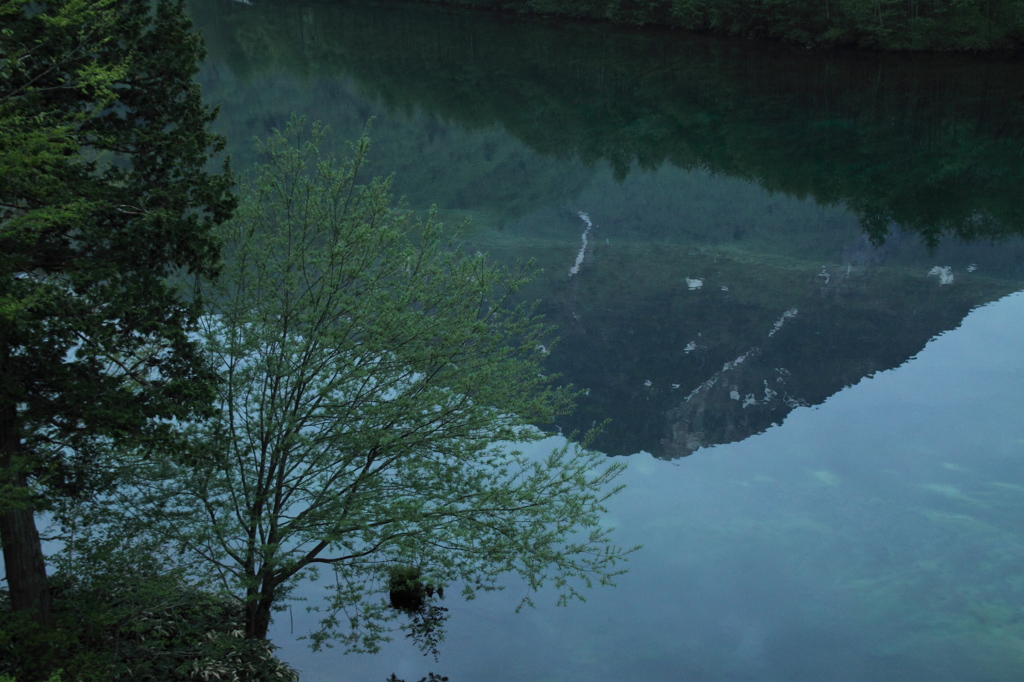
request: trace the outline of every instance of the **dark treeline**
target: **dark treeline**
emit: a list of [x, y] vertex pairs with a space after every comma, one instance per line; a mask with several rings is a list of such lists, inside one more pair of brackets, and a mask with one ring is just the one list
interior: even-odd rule
[[950, 233], [968, 239], [1018, 233], [1024, 225], [1022, 150], [1024, 146], [1023, 72], [1019, 58], [964, 59], [946, 56], [921, 57], [841, 53], [813, 56], [803, 49], [670, 34], [644, 35], [581, 25], [570, 28], [544, 23], [519, 24], [471, 13], [439, 12], [406, 4], [335, 2], [327, 3], [265, 3], [258, 7], [243, 7], [205, 23], [213, 54], [227, 61], [238, 74], [283, 70], [302, 76], [349, 75], [373, 96], [400, 110], [421, 110], [474, 129], [498, 124], [537, 151], [553, 157], [608, 162], [622, 178], [634, 167], [655, 168], [666, 162], [684, 169], [698, 168], [754, 182], [769, 190], [855, 210], [872, 239], [880, 242], [895, 224], [933, 244]]
[[437, 3], [465, 5], [521, 14], [535, 14], [586, 20], [599, 20], [632, 25], [658, 25], [736, 35], [773, 38], [809, 45], [852, 45], [876, 49], [899, 50], [991, 50], [1015, 49], [1024, 43], [1024, 3], [1020, 0], [426, 0]]

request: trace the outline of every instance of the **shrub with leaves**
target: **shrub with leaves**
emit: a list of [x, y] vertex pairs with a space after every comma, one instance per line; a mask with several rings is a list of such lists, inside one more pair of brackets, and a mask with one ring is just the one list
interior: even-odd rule
[[47, 635], [51, 650], [59, 654], [48, 661], [30, 660], [24, 652], [33, 650], [31, 638], [39, 634], [22, 618], [11, 617], [6, 593], [2, 596], [4, 613], [0, 620], [0, 673], [15, 675], [19, 682], [50, 679], [80, 682], [128, 680], [229, 682], [295, 682], [299, 675], [274, 656], [271, 643], [244, 638], [244, 606], [238, 601], [187, 583], [177, 571], [161, 565], [156, 553], [148, 554], [137, 548], [113, 552], [98, 566], [85, 566], [74, 574], [63, 572], [53, 576], [56, 629]]

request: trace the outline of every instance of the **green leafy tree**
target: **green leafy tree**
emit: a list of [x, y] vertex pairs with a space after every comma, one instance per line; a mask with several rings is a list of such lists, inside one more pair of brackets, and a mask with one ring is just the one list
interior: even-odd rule
[[[53, 653], [47, 660], [34, 662], [34, 678], [70, 682], [116, 682], [132, 680], [158, 680], [162, 682], [188, 682], [196, 680], [243, 680], [247, 682], [295, 682], [297, 673], [273, 655], [274, 647], [268, 642], [244, 638], [242, 607], [237, 601], [190, 583], [180, 570], [170, 569], [161, 548], [121, 539], [116, 542], [85, 546], [75, 541], [56, 558], [56, 572], [51, 579], [56, 596], [53, 612], [58, 628], [49, 634]], [[25, 633], [8, 618], [0, 618], [0, 673], [16, 673], [20, 682], [30, 679], [20, 658]]]
[[193, 456], [179, 462], [140, 455], [134, 464], [120, 455], [132, 484], [121, 488], [121, 514], [111, 527], [130, 534], [156, 533], [201, 572], [210, 572], [247, 607], [246, 635], [266, 638], [272, 615], [300, 579], [319, 566], [334, 573], [314, 645], [338, 639], [354, 650], [374, 650], [397, 614], [384, 595], [395, 590], [393, 567], [408, 566], [428, 597], [447, 584], [462, 582], [466, 595], [496, 587], [500, 573], [517, 573], [535, 590], [550, 580], [566, 599], [579, 596], [578, 587], [612, 579], [625, 552], [613, 545], [599, 519], [621, 465], [570, 444], [538, 459], [507, 446], [544, 438], [537, 427], [570, 407], [572, 392], [554, 387], [541, 368], [545, 328], [527, 307], [507, 305], [526, 279], [523, 269], [508, 271], [447, 246], [435, 221], [419, 222], [391, 202], [388, 180], [358, 181], [369, 143], [363, 137], [343, 164], [320, 156], [321, 128], [303, 142], [295, 120], [284, 135], [277, 133], [260, 150], [268, 161], [242, 189], [240, 212], [224, 228], [226, 264], [220, 278], [204, 292], [213, 306], [201, 325], [202, 343], [221, 373], [217, 417], [189, 428]]
[[168, 280], [183, 271], [211, 274], [219, 253], [210, 230], [233, 210], [230, 176], [206, 171], [209, 158], [224, 145], [208, 128], [216, 112], [204, 104], [193, 78], [203, 51], [178, 0], [0, 0], [0, 405], [0, 530], [12, 609], [46, 627], [52, 623], [52, 607], [34, 514], [58, 495], [79, 494], [104, 483], [105, 472], [93, 462], [98, 451], [126, 438], [158, 442], [166, 436], [171, 418], [184, 418], [210, 401], [209, 374], [187, 333], [196, 309]]

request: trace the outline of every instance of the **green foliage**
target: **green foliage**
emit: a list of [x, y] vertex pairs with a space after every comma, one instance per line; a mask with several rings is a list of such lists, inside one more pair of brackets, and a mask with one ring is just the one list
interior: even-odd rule
[[[56, 628], [45, 634], [19, 627], [19, 620], [5, 608], [0, 634], [0, 670], [17, 674], [20, 682], [33, 679], [70, 680], [81, 682], [127, 680], [223, 680], [271, 682], [288, 682], [298, 679], [294, 671], [273, 656], [273, 647], [266, 642], [244, 639], [244, 608], [238, 601], [210, 593], [186, 582], [179, 571], [167, 570], [150, 548], [102, 546], [77, 550], [77, 563], [70, 563], [65, 555], [61, 570], [54, 577]], [[48, 660], [25, 660], [26, 643], [39, 636], [48, 637], [51, 654]]]
[[128, 0], [93, 3], [71, 0], [40, 3], [6, 0], [0, 9], [5, 18], [3, 58], [0, 68], [0, 125], [5, 139], [0, 151], [0, 171], [5, 179], [0, 195], [0, 333], [4, 356], [2, 405], [18, 404], [18, 426], [33, 454], [56, 453], [35, 464], [32, 472], [57, 484], [79, 473], [65, 455], [69, 446], [83, 459], [94, 439], [149, 432], [157, 418], [183, 416], [206, 398], [202, 368], [185, 333], [194, 309], [166, 280], [181, 270], [211, 273], [218, 253], [209, 229], [227, 217], [233, 205], [228, 174], [209, 174], [205, 165], [224, 143], [207, 129], [214, 116], [192, 79], [203, 51], [179, 2]]
[[34, 612], [38, 624], [49, 627], [51, 618], [45, 571], [33, 513], [63, 495], [78, 496], [109, 483], [108, 473], [94, 462], [111, 440], [167, 441], [170, 422], [209, 407], [211, 375], [187, 333], [195, 314], [194, 303], [169, 282], [179, 272], [214, 273], [218, 245], [209, 232], [232, 211], [231, 176], [207, 171], [209, 158], [223, 149], [223, 140], [208, 130], [215, 112], [205, 104], [193, 79], [203, 51], [179, 0], [48, 0], [0, 0], [3, 27], [0, 33], [0, 177], [0, 410], [0, 528], [13, 610]]
[[[428, 596], [428, 586], [423, 581], [421, 571], [418, 567], [398, 564], [390, 568], [388, 579], [388, 589], [391, 606], [404, 611], [411, 612], [422, 610]], [[432, 596], [434, 590], [431, 586], [429, 590]]]
[[411, 617], [407, 635], [423, 649], [433, 653], [436, 661], [439, 651], [438, 647], [443, 638], [443, 625], [447, 618], [447, 609], [430, 602], [436, 596], [443, 599], [443, 587], [437, 587], [424, 581], [420, 567], [403, 564], [395, 564], [389, 570], [387, 584], [390, 606]]
[[261, 147], [266, 162], [243, 187], [240, 212], [223, 230], [227, 259], [220, 279], [203, 287], [212, 307], [200, 330], [201, 341], [221, 375], [217, 416], [187, 428], [195, 458], [153, 461], [144, 452], [124, 467], [127, 486], [95, 513], [121, 512], [115, 523], [122, 532], [147, 532], [180, 549], [194, 572], [210, 575], [247, 604], [246, 635], [265, 638], [272, 612], [314, 567], [328, 567], [334, 576], [314, 645], [337, 639], [353, 650], [374, 651], [396, 614], [382, 595], [394, 565], [417, 566], [425, 585], [463, 584], [465, 595], [496, 588], [499, 574], [517, 573], [535, 590], [551, 581], [565, 600], [580, 596], [579, 587], [611, 581], [625, 552], [609, 543], [609, 530], [599, 525], [605, 499], [617, 490], [611, 483], [623, 466], [570, 443], [539, 459], [511, 449], [513, 443], [534, 443], [544, 437], [536, 428], [570, 407], [572, 395], [540, 371], [547, 330], [527, 308], [506, 305], [528, 278], [523, 269], [508, 271], [446, 245], [436, 222], [416, 223], [407, 212], [392, 205], [388, 180], [359, 181], [369, 142], [365, 137], [353, 146], [351, 158], [339, 164], [319, 154], [324, 131], [315, 126], [310, 137], [295, 120]]

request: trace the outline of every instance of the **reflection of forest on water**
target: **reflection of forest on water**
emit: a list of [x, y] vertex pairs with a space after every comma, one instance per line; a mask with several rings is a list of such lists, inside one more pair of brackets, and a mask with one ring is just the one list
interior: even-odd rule
[[[858, 214], [878, 238], [891, 220], [935, 237], [952, 231], [969, 236], [1016, 229], [1024, 223], [1024, 210], [1014, 190], [1024, 177], [1020, 159], [1024, 140], [1024, 64], [1020, 58], [899, 57], [852, 53], [811, 53], [786, 46], [715, 40], [671, 33], [622, 32], [600, 26], [516, 22], [471, 12], [439, 11], [400, 3], [343, 1], [324, 3], [264, 3], [255, 8], [237, 7], [202, 25], [215, 55], [241, 78], [284, 73], [306, 80], [306, 96], [289, 102], [327, 120], [342, 113], [326, 109], [325, 79], [350, 76], [359, 84], [364, 106], [341, 116], [370, 114], [369, 101], [381, 101], [389, 111], [424, 112], [437, 123], [426, 135], [442, 134], [447, 121], [475, 131], [498, 125], [537, 152], [562, 160], [607, 161], [621, 179], [634, 165], [651, 170], [666, 162], [683, 169], [705, 169], [827, 205], [841, 202]], [[493, 144], [472, 165], [504, 156]], [[465, 195], [475, 208], [488, 204], [488, 196]], [[262, 110], [249, 119], [280, 117], [280, 111]], [[217, 4], [196, 9], [216, 12]]]
[[[611, 514], [626, 543], [647, 544], [617, 587], [565, 612], [542, 608], [513, 617], [506, 602], [449, 603], [452, 630], [436, 667], [400, 642], [380, 657], [344, 659], [350, 679], [418, 678], [432, 668], [458, 679], [873, 680], [1016, 680], [1024, 666], [1020, 523], [1024, 502], [1019, 357], [1003, 350], [1015, 333], [1005, 318], [1021, 311], [1020, 295], [970, 314], [971, 310], [1022, 288], [1024, 280], [1024, 68], [1019, 58], [886, 57], [585, 25], [561, 25], [390, 2], [277, 2], [194, 2], [193, 12], [211, 51], [201, 77], [240, 171], [254, 161], [248, 140], [283, 125], [293, 110], [330, 125], [338, 141], [355, 138], [372, 116], [372, 173], [395, 173], [395, 188], [417, 212], [434, 203], [449, 224], [472, 217], [465, 242], [500, 259], [534, 258], [539, 271], [531, 292], [562, 338], [551, 350], [550, 366], [588, 393], [559, 425], [566, 433], [611, 419], [597, 446], [617, 456], [645, 450], [667, 460], [704, 448], [699, 456], [670, 463], [634, 455], [623, 495], [613, 500]], [[275, 634], [313, 679], [335, 679], [338, 661], [290, 643], [287, 623]]]
[[[396, 174], [396, 187], [414, 209], [436, 203], [450, 221], [473, 215], [472, 245], [502, 258], [531, 257], [544, 269], [535, 291], [562, 338], [551, 354], [550, 367], [589, 392], [559, 427], [574, 432], [612, 418], [597, 446], [617, 455], [645, 450], [667, 458], [688, 454], [703, 445], [738, 440], [778, 422], [795, 406], [815, 404], [865, 376], [902, 364], [936, 334], [954, 327], [969, 309], [1018, 288], [1022, 249], [1014, 237], [1024, 225], [1024, 70], [1017, 59], [919, 58], [837, 53], [807, 55], [807, 50], [584, 25], [568, 27], [391, 3], [335, 2], [196, 7], [213, 55], [205, 72], [207, 93], [224, 103], [223, 119], [236, 142], [281, 124], [292, 108], [330, 123], [340, 137], [353, 138], [372, 115], [375, 168]], [[578, 275], [568, 278], [585, 226], [578, 213], [584, 210], [595, 224]], [[235, 159], [250, 158], [236, 143]]]

